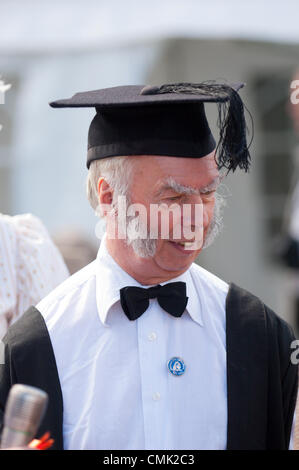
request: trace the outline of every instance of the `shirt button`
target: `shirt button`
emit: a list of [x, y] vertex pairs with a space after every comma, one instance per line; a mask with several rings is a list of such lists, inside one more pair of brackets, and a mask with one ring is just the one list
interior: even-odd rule
[[148, 337], [149, 341], [153, 341], [156, 340], [157, 336], [158, 335], [154, 332], [152, 332], [148, 334]]
[[155, 392], [152, 396], [153, 400], [156, 401], [160, 400], [161, 397], [159, 392]]

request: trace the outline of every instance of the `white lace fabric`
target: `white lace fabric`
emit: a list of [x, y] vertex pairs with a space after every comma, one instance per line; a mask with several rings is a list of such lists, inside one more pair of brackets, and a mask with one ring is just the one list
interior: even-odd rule
[[58, 249], [54, 244], [47, 230], [39, 218], [30, 214], [11, 216], [0, 214], [0, 339], [4, 336], [8, 327], [22, 315], [30, 305], [35, 305], [45, 296], [59, 284], [69, 276], [68, 270]]

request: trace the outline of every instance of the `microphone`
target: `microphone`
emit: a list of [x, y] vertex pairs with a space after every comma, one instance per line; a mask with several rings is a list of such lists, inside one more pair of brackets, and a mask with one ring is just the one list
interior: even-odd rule
[[10, 390], [5, 408], [4, 419], [4, 425], [1, 440], [1, 448], [21, 447], [26, 445], [34, 438], [40, 423], [44, 415], [48, 401], [48, 394], [37, 388], [21, 384], [14, 384]]

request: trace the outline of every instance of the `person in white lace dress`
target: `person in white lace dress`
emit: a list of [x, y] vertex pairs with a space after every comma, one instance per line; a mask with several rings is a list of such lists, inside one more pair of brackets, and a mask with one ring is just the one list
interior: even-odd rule
[[30, 214], [25, 214], [12, 216], [0, 214], [0, 339], [4, 336], [9, 326], [23, 314], [29, 306], [35, 305], [52, 290], [69, 276], [68, 270], [58, 249], [51, 239], [47, 230], [39, 218]]

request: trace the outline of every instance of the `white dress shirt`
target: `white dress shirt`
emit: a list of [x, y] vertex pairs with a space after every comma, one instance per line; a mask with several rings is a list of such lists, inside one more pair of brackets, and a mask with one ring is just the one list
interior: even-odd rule
[[[119, 289], [125, 286], [142, 286], [121, 268], [108, 253], [103, 239], [96, 260], [65, 281], [37, 305], [46, 322], [54, 349], [64, 402], [63, 433], [65, 449], [225, 449], [227, 437], [227, 398], [226, 365], [225, 304], [228, 285], [195, 263], [182, 275], [170, 281], [186, 281], [188, 300], [187, 307], [181, 318], [175, 318], [161, 308], [156, 299], [151, 299], [149, 307], [143, 315], [135, 321], [130, 321], [121, 309]], [[167, 367], [168, 360], [175, 356], [182, 358], [187, 368], [182, 376], [172, 376]]]
[[4, 336], [9, 326], [21, 316], [28, 307], [37, 303], [59, 284], [69, 276], [67, 268], [60, 253], [54, 244], [41, 220], [31, 214], [24, 214], [13, 216], [0, 214], [0, 339]]

